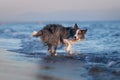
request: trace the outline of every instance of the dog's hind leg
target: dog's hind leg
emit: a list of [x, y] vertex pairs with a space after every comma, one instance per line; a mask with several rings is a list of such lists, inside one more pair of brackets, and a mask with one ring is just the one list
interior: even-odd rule
[[54, 50], [52, 54], [53, 56], [57, 56], [57, 51], [56, 53], [57, 46], [55, 44], [54, 49]]
[[52, 45], [50, 44], [48, 44], [48, 53], [52, 54], [52, 49], [51, 51]]

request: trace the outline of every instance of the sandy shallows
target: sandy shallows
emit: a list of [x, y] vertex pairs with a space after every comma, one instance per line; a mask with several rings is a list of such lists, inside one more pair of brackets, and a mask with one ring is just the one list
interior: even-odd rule
[[22, 60], [24, 61], [17, 61], [13, 59], [10, 59], [10, 56], [18, 55], [18, 56], [20, 55], [13, 52], [10, 52], [4, 49], [0, 49], [0, 80], [68, 80], [69, 79], [63, 79], [63, 78], [61, 79], [61, 77], [58, 78], [58, 77], [50, 75], [51, 74], [41, 73], [46, 70], [47, 72], [48, 68], [46, 66], [42, 66], [39, 64], [34, 63], [26, 61]]
[[12, 55], [16, 54], [11, 52], [4, 50], [6, 49], [0, 49], [0, 80], [35, 80], [37, 73], [38, 72], [36, 72], [38, 68], [36, 67], [38, 67], [37, 64], [26, 62], [17, 61], [9, 59], [10, 58], [7, 56]]

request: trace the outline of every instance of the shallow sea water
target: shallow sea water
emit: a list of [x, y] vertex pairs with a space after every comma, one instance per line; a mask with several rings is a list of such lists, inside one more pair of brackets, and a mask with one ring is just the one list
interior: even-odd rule
[[[39, 80], [119, 80], [120, 78], [120, 23], [119, 21], [113, 22], [78, 22], [79, 28], [84, 29], [88, 29], [85, 40], [79, 43], [74, 45], [72, 49], [75, 55], [71, 57], [65, 51], [65, 47], [63, 47], [59, 46], [57, 51], [59, 56], [55, 57], [54, 57], [46, 55], [47, 51], [47, 47], [43, 45], [40, 39], [32, 37], [31, 34], [34, 30], [38, 31], [43, 28], [46, 24], [50, 24], [48, 23], [42, 23], [44, 24], [34, 23], [6, 24], [1, 24], [0, 27], [0, 48], [5, 49], [10, 52], [14, 52], [18, 55], [13, 55], [9, 56], [11, 60], [28, 62], [38, 64], [38, 70], [39, 71], [35, 72], [39, 74], [35, 77]], [[57, 22], [65, 26], [70, 26], [70, 27], [74, 26], [74, 22]]]

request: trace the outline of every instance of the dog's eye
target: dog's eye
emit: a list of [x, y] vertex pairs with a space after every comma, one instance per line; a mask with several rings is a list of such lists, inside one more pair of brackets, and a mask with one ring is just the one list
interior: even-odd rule
[[80, 35], [80, 33], [77, 34]]
[[82, 32], [78, 32], [78, 35], [82, 34], [80, 33]]
[[72, 29], [72, 33], [75, 33], [77, 31], [73, 30]]
[[76, 31], [74, 28], [73, 31]]

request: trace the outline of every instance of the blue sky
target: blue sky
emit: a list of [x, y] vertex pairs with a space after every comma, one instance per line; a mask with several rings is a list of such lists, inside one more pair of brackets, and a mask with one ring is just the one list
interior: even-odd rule
[[0, 0], [0, 22], [16, 22], [33, 21], [95, 21], [114, 20], [120, 20], [120, 0]]

